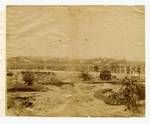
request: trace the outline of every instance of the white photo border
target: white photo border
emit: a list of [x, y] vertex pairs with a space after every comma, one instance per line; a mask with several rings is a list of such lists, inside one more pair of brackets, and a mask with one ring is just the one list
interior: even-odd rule
[[[0, 122], [4, 120], [5, 122], [12, 123], [30, 123], [28, 122], [35, 123], [85, 123], [109, 123], [113, 124], [120, 123], [137, 123], [135, 124], [147, 123], [150, 119], [150, 83], [149, 85], [150, 79], [150, 51], [150, 36], [149, 38], [150, 32], [150, 4], [149, 0], [6, 0], [2, 1], [2, 0], [0, 2], [0, 16], [2, 16], [0, 22], [0, 116], [3, 116], [2, 118], [0, 117]], [[146, 87], [146, 113], [144, 118], [114, 118], [110, 117], [106, 118], [61, 118], [37, 117], [5, 117], [5, 85], [6, 79], [5, 75], [6, 71], [6, 6], [9, 5], [144, 5], [145, 7], [145, 53], [146, 73], [146, 83], [145, 81]]]

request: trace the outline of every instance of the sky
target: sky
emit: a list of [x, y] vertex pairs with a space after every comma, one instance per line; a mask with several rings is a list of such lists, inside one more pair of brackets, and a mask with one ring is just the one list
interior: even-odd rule
[[136, 61], [144, 61], [145, 57], [145, 42], [144, 11], [144, 6], [7, 6], [7, 20], [6, 24], [7, 28], [7, 45], [6, 52], [8, 57], [15, 56], [57, 57], [81, 58], [85, 58], [108, 57], [118, 59], [126, 59]]

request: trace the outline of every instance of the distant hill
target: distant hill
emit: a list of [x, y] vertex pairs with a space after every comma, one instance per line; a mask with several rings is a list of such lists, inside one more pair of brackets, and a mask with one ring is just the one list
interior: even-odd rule
[[132, 65], [134, 64], [139, 65], [143, 64], [142, 65], [146, 62], [140, 61], [134, 61], [120, 60], [108, 58], [101, 58], [85, 59], [76, 59], [60, 58], [48, 58], [48, 56], [46, 60], [46, 58], [34, 57], [9, 57], [7, 60], [7, 62], [25, 62], [29, 63], [27, 62], [40, 63], [38, 62], [44, 63], [42, 62], [51, 63], [55, 62], [60, 63], [67, 63], [82, 64], [82, 63], [87, 64], [103, 65], [116, 64], [127, 64]]

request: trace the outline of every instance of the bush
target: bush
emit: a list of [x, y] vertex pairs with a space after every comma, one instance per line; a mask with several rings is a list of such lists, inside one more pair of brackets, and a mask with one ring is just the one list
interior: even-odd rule
[[47, 90], [47, 88], [43, 86], [38, 84], [28, 85], [23, 84], [19, 83], [18, 84], [12, 85], [8, 87], [7, 86], [7, 91], [12, 92], [19, 92], [19, 91], [23, 92], [21, 91], [26, 92], [30, 92], [37, 91], [42, 92], [43, 90], [43, 92]]
[[84, 80], [82, 81], [87, 81], [92, 79], [92, 76], [87, 72], [80, 72], [82, 73], [78, 76], [82, 79]]
[[125, 77], [122, 81], [122, 83], [126, 86], [124, 87], [128, 87], [135, 88], [132, 90], [136, 90], [136, 94], [137, 94], [140, 100], [144, 100], [145, 98], [145, 85], [135, 81], [138, 81], [136, 79], [138, 78], [134, 77], [131, 77], [130, 79], [127, 77]]
[[144, 85], [140, 84], [136, 84], [138, 83], [133, 81], [134, 80], [128, 79], [127, 77], [123, 80], [124, 84], [121, 90], [122, 90], [122, 94], [123, 94], [125, 100], [124, 104], [126, 105], [127, 109], [133, 111], [133, 112], [137, 112], [138, 110], [138, 103], [140, 100], [144, 100], [145, 98], [145, 89]]
[[7, 72], [7, 76], [13, 76], [13, 73], [11, 72]]
[[135, 76], [131, 76], [131, 80], [134, 82], [139, 80], [139, 77]]
[[23, 108], [21, 109], [29, 107], [33, 107], [33, 104], [35, 100], [36, 99], [32, 96], [14, 96], [16, 97], [13, 96], [9, 97], [11, 96], [7, 97], [7, 107], [8, 109], [13, 108], [18, 109]]
[[104, 70], [100, 72], [100, 79], [103, 80], [111, 80], [111, 72], [107, 70]]
[[108, 88], [106, 89], [101, 89], [95, 92], [94, 95], [95, 98], [102, 99], [106, 104], [113, 105], [119, 105], [123, 104], [124, 101], [121, 93], [119, 92], [120, 93], [113, 91], [113, 89]]
[[62, 86], [63, 84], [63, 82], [61, 80], [54, 76], [55, 77], [49, 77], [45, 80], [43, 80], [45, 81], [41, 83], [44, 85], [49, 85]]
[[111, 89], [101, 89], [99, 90], [94, 93], [94, 97], [99, 98], [97, 99], [102, 99], [106, 104], [115, 105], [125, 105], [126, 107], [125, 111], [126, 110], [129, 110], [135, 112], [139, 112], [139, 107], [138, 109], [139, 102], [140, 100], [144, 100], [145, 98], [145, 88], [144, 84], [137, 84], [137, 82], [134, 82], [130, 79], [126, 77], [127, 78], [123, 79], [122, 83], [123, 83], [122, 87], [120, 88], [118, 92], [114, 91]]
[[138, 95], [140, 100], [144, 100], [145, 98], [145, 85], [143, 84], [137, 84], [137, 93]]
[[30, 85], [32, 85], [34, 80], [34, 74], [31, 72], [22, 72], [23, 77], [23, 81], [25, 81], [25, 84]]
[[110, 78], [114, 79], [117, 79], [117, 76], [114, 75]]

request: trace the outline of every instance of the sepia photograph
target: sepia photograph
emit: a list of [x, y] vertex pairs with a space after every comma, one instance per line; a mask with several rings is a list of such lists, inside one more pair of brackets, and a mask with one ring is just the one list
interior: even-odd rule
[[58, 117], [145, 117], [145, 42], [145, 7], [142, 5], [8, 5], [6, 9], [6, 92], [6, 116], [23, 116]]

